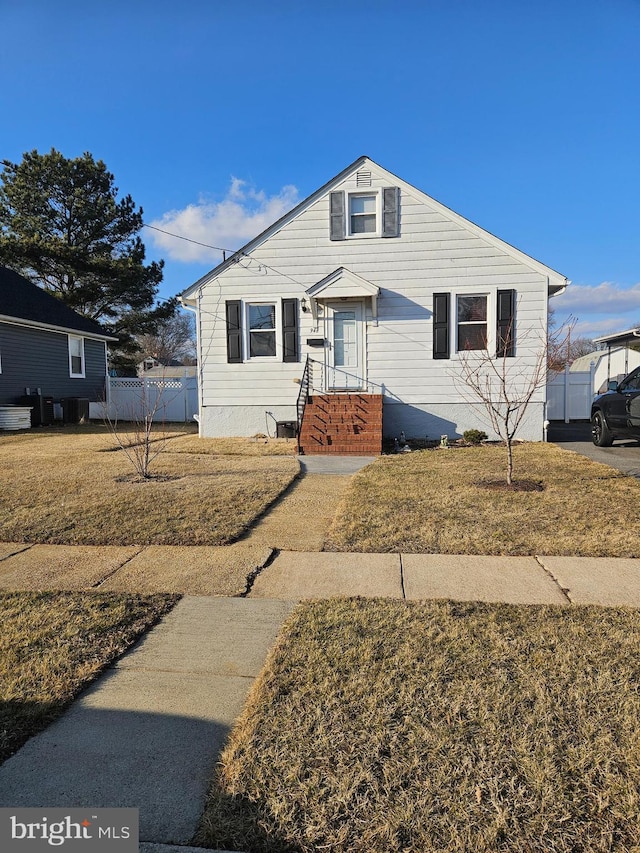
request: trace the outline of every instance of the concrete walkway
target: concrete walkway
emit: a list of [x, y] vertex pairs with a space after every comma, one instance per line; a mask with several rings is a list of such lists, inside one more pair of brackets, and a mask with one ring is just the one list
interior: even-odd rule
[[640, 560], [619, 558], [557, 557], [541, 556], [521, 557], [471, 556], [432, 554], [295, 553], [282, 551], [258, 574], [248, 594], [249, 598], [296, 600], [337, 596], [388, 597], [416, 600], [443, 598], [469, 601], [504, 602], [518, 604], [593, 604], [640, 607]]
[[94, 683], [57, 722], [32, 739], [0, 767], [0, 807], [139, 807], [141, 841], [182, 845], [190, 843], [204, 806], [206, 793], [219, 753], [273, 642], [293, 605], [285, 602], [218, 598], [186, 597], [143, 640]]
[[[243, 598], [186, 596], [140, 643], [94, 683], [57, 722], [31, 740], [0, 767], [0, 807], [84, 806], [88, 807], [127, 806], [140, 808], [140, 837], [144, 853], [179, 853], [171, 845], [187, 846], [193, 837], [218, 756], [285, 618], [299, 599], [343, 595], [417, 600], [435, 598], [557, 605], [600, 604], [640, 607], [640, 560], [634, 559], [331, 553], [282, 551], [260, 571]], [[35, 550], [0, 546], [1, 566]], [[198, 549], [199, 558], [206, 567], [206, 549]], [[100, 572], [111, 566], [106, 554]], [[142, 552], [129, 557], [132, 563]]]

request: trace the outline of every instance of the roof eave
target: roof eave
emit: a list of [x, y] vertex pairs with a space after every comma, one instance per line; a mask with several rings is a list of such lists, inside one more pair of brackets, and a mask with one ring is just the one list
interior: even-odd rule
[[640, 327], [636, 327], [631, 329], [609, 335], [599, 337], [593, 339], [595, 343], [605, 343], [610, 346], [617, 343], [621, 345], [627, 343], [640, 341]]
[[0, 315], [0, 322], [5, 322], [13, 325], [17, 325], [42, 329], [46, 331], [68, 334], [100, 340], [117, 342], [119, 338], [110, 335], [91, 332], [76, 328], [49, 324], [24, 318], [15, 317], [7, 315]]

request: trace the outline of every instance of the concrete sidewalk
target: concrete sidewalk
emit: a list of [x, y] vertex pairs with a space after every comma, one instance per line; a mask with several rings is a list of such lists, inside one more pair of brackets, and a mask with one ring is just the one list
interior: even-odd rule
[[[388, 597], [411, 600], [439, 598], [569, 606], [583, 604], [640, 606], [640, 559], [546, 557], [500, 557], [417, 554], [306, 553], [283, 551], [262, 566], [243, 597], [186, 596], [143, 640], [92, 685], [57, 722], [32, 739], [0, 768], [0, 807], [84, 806], [89, 807], [126, 806], [139, 808], [141, 849], [147, 853], [177, 853], [172, 845], [188, 846], [194, 834], [218, 756], [285, 618], [300, 599], [339, 596]], [[195, 572], [198, 564], [206, 575], [213, 562], [202, 548], [194, 549], [190, 557], [160, 548], [154, 558], [172, 564], [177, 557]], [[0, 547], [7, 565], [41, 546], [19, 550]], [[122, 554], [105, 555], [100, 571], [106, 571], [123, 558]], [[136, 549], [127, 558], [132, 563], [146, 552]], [[47, 551], [49, 572], [56, 555]]]
[[184, 845], [190, 842], [204, 807], [206, 792], [218, 757], [231, 728], [292, 604], [278, 601], [256, 602], [243, 599], [187, 597], [133, 648], [87, 690], [58, 721], [32, 739], [0, 767], [0, 807], [132, 807], [140, 809], [140, 841]]
[[339, 596], [389, 597], [416, 600], [443, 598], [524, 604], [595, 604], [640, 607], [640, 560], [628, 558], [550, 557], [546, 556], [514, 557], [430, 554], [295, 553], [283, 551], [257, 575], [249, 593], [249, 598], [293, 600]]

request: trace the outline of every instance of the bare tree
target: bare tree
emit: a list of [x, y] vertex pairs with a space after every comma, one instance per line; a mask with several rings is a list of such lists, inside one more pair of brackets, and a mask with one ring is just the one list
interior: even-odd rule
[[598, 348], [592, 339], [581, 336], [574, 336], [575, 327], [578, 319], [570, 315], [560, 327], [556, 328], [555, 314], [551, 305], [548, 312], [548, 324], [547, 357], [549, 370], [559, 372], [578, 358], [595, 352]]
[[152, 357], [162, 365], [169, 365], [171, 361], [195, 361], [195, 330], [192, 314], [179, 313], [160, 325], [156, 334], [149, 334], [138, 336], [137, 341], [142, 358]]
[[[529, 349], [530, 355], [524, 367], [521, 359], [513, 357], [515, 352], [515, 342], [511, 329], [507, 329], [504, 339], [498, 341], [497, 354], [492, 356], [487, 348], [462, 352], [459, 372], [455, 375], [458, 385], [462, 385], [463, 393], [472, 405], [479, 407], [484, 411], [493, 430], [505, 444], [507, 457], [506, 482], [510, 487], [513, 483], [513, 443], [531, 402], [538, 391], [546, 385], [549, 370], [548, 365], [549, 340], [545, 341], [544, 334], [527, 336], [526, 332], [519, 336], [518, 349]], [[569, 330], [564, 325], [551, 335], [554, 345], [562, 347]]]
[[[154, 383], [154, 393], [150, 394], [148, 384], [144, 381], [135, 401], [130, 407], [130, 411], [125, 413], [126, 421], [119, 420], [117, 411], [113, 414], [105, 403], [103, 419], [116, 443], [129, 461], [138, 477], [143, 480], [152, 479], [151, 464], [164, 450], [168, 439], [164, 430], [154, 432], [154, 426], [160, 414], [164, 412], [166, 403], [163, 399], [165, 389], [163, 382]], [[163, 418], [160, 426], [164, 425]]]

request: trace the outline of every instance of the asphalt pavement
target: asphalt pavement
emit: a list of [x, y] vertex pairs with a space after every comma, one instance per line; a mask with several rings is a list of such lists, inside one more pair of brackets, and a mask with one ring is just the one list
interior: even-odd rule
[[547, 440], [565, 449], [587, 457], [593, 461], [608, 465], [630, 476], [640, 478], [640, 442], [629, 440], [621, 440], [615, 441], [612, 447], [606, 448], [597, 447], [592, 443], [590, 422], [584, 421], [575, 421], [567, 423], [555, 421], [550, 424], [547, 433]]

